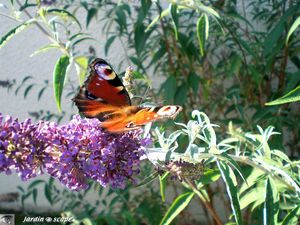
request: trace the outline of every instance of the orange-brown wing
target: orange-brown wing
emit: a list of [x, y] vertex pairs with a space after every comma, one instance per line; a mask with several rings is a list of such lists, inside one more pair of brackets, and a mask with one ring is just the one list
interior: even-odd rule
[[105, 60], [101, 59], [95, 59], [90, 65], [91, 70], [90, 75], [83, 86], [80, 89], [80, 90], [73, 100], [78, 108], [80, 113], [89, 118], [96, 117], [102, 120], [104, 115], [110, 112], [114, 111], [119, 110], [120, 107], [125, 106], [131, 105], [130, 99], [128, 94], [124, 86], [112, 68]]
[[120, 109], [110, 113], [106, 115], [107, 119], [100, 125], [108, 131], [113, 133], [117, 133], [137, 129], [141, 127], [141, 126], [153, 121], [160, 120], [166, 118], [170, 118], [174, 119], [177, 115], [182, 109], [181, 106], [171, 105], [166, 106], [158, 107], [148, 107], [130, 106], [124, 107]]
[[79, 92], [73, 100], [81, 113], [86, 117], [89, 118], [93, 118], [95, 117], [101, 120], [102, 120], [103, 115], [120, 109], [118, 106], [109, 105], [104, 102], [100, 101], [96, 99], [89, 99], [86, 94], [85, 92], [85, 88], [81, 87]]

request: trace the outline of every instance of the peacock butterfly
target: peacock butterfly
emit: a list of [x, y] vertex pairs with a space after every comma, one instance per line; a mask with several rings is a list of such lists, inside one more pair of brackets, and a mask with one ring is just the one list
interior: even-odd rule
[[115, 133], [124, 132], [140, 128], [141, 126], [153, 121], [160, 120], [166, 118], [170, 118], [174, 119], [182, 109], [182, 107], [177, 105], [155, 106], [151, 107], [143, 106], [137, 106], [131, 105], [131, 101], [128, 92], [112, 67], [103, 59], [97, 58], [90, 65], [91, 72], [89, 76], [73, 100], [81, 113], [88, 118], [97, 118], [101, 121], [101, 127], [110, 132]]

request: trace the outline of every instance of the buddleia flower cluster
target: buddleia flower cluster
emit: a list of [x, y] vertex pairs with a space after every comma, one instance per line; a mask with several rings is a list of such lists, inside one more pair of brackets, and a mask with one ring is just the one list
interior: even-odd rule
[[142, 138], [140, 130], [119, 134], [113, 134], [105, 132], [101, 129], [99, 120], [95, 119], [83, 119], [78, 115], [74, 116], [72, 120], [67, 124], [60, 126], [53, 122], [49, 122], [41, 121], [35, 124], [29, 119], [21, 122], [7, 115], [4, 119], [0, 113], [0, 171], [9, 174], [14, 170], [17, 172], [21, 179], [25, 181], [40, 174], [47, 173], [56, 178], [71, 190], [80, 190], [88, 188], [88, 180], [91, 179], [99, 183], [104, 187], [108, 185], [114, 188], [124, 188], [128, 180], [134, 182], [133, 176], [139, 172], [140, 157], [144, 154], [144, 147], [150, 143], [150, 138]]

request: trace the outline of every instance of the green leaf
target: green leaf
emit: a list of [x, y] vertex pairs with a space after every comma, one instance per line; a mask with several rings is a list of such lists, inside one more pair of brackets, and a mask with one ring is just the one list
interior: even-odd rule
[[[175, 103], [181, 105], [182, 105], [186, 104], [187, 98], [187, 94], [188, 90], [187, 85], [188, 84], [184, 83], [178, 87], [176, 91], [175, 98]], [[168, 88], [167, 91], [170, 91]]]
[[280, 20], [277, 24], [271, 31], [266, 38], [264, 44], [264, 55], [266, 56], [273, 52], [275, 46], [281, 35], [285, 30], [285, 22], [298, 11], [299, 7], [300, 6], [295, 6], [288, 9], [283, 16], [281, 16]]
[[115, 19], [118, 24], [120, 28], [120, 32], [123, 33], [124, 28], [126, 31], [127, 27], [127, 17], [122, 6], [122, 5], [118, 7], [117, 8], [115, 12], [116, 15], [116, 19]]
[[189, 85], [192, 89], [195, 95], [197, 95], [199, 87], [200, 82], [201, 80], [199, 76], [197, 74], [193, 73], [189, 75], [188, 78], [188, 83]]
[[246, 179], [243, 173], [241, 168], [236, 161], [235, 161], [229, 156], [225, 153], [220, 154], [223, 155], [221, 156], [227, 159], [225, 160], [229, 160], [228, 161], [236, 170], [239, 174], [241, 178], [242, 178], [245, 183], [247, 183]]
[[244, 192], [248, 192], [249, 188], [253, 187], [265, 173], [261, 170], [259, 169], [253, 168], [250, 174], [249, 176], [248, 174], [247, 180], [247, 184], [245, 181], [242, 185], [240, 189], [239, 187], [239, 195], [243, 194]]
[[299, 216], [300, 212], [300, 206], [299, 206], [295, 208], [287, 214], [283, 221], [281, 225], [297, 225], [298, 223]]
[[137, 24], [134, 30], [134, 42], [136, 51], [138, 56], [139, 56], [144, 49], [147, 38], [150, 35], [145, 32], [145, 28], [143, 24]]
[[113, 36], [112, 36], [106, 41], [105, 46], [105, 56], [107, 56], [108, 51], [110, 47], [114, 41], [116, 37], [115, 35]]
[[266, 103], [264, 104], [268, 106], [283, 104], [291, 102], [295, 102], [300, 100], [300, 86], [297, 87], [285, 95], [273, 101]]
[[218, 180], [220, 177], [221, 176], [219, 171], [217, 170], [208, 169], [208, 170], [203, 173], [198, 181], [197, 186], [198, 190], [199, 189], [203, 186], [207, 184], [209, 184]]
[[258, 186], [256, 186], [252, 188], [247, 189], [247, 191], [245, 191], [243, 195], [240, 195], [240, 201], [239, 199], [241, 209], [243, 209], [247, 207], [251, 204], [255, 202], [257, 204], [263, 201], [265, 193], [265, 188], [262, 186], [256, 185]]
[[87, 40], [91, 40], [96, 41], [96, 39], [89, 37], [85, 37], [81, 38], [72, 43], [71, 45], [74, 49], [75, 46], [83, 41]]
[[283, 152], [278, 150], [273, 149], [271, 152], [271, 154], [276, 156], [278, 157], [282, 160], [284, 160], [288, 163], [292, 163], [288, 156]]
[[32, 57], [38, 54], [47, 52], [48, 51], [52, 49], [58, 49], [61, 47], [57, 44], [51, 44], [47, 45], [43, 47], [40, 48], [30, 55], [30, 57]]
[[97, 9], [96, 8], [92, 8], [88, 10], [86, 22], [86, 27], [88, 27], [93, 17], [97, 15]]
[[35, 19], [30, 19], [32, 20], [29, 20], [17, 26], [8, 32], [3, 36], [1, 37], [0, 42], [0, 48], [4, 46], [12, 37], [25, 29], [30, 25], [36, 21]]
[[171, 16], [173, 24], [175, 36], [176, 40], [178, 40], [178, 35], [179, 19], [179, 15], [177, 11], [177, 4], [172, 3], [171, 5], [170, 3], [170, 8]]
[[200, 50], [200, 55], [203, 56], [204, 56], [205, 42], [207, 38], [206, 38], [208, 35], [208, 33], [206, 33], [206, 21], [204, 15], [200, 16], [197, 22], [197, 36], [199, 44]]
[[71, 13], [69, 11], [62, 9], [52, 8], [45, 10], [45, 13], [50, 14], [54, 14], [59, 16], [63, 18], [68, 17], [66, 18], [70, 18], [76, 22], [80, 29], [82, 28], [80, 23], [76, 17]]
[[153, 19], [152, 21], [147, 27], [145, 31], [145, 32], [149, 31], [151, 27], [155, 25], [160, 19], [168, 15], [169, 13], [170, 15], [170, 7], [166, 9], [162, 12], [162, 13]]
[[166, 48], [165, 44], [160, 43], [160, 46], [158, 50], [156, 50], [154, 54], [150, 63], [149, 62], [149, 66], [152, 65], [158, 65], [157, 62], [158, 61], [166, 54]]
[[230, 199], [231, 207], [233, 211], [233, 214], [235, 218], [237, 225], [239, 225], [243, 224], [242, 219], [241, 211], [239, 201], [237, 185], [236, 187], [235, 183], [236, 183], [234, 174], [230, 167], [228, 165], [221, 161], [217, 161], [217, 164], [220, 171], [223, 179], [226, 185], [226, 187], [227, 193]]
[[22, 11], [30, 7], [35, 7], [38, 5], [36, 4], [25, 4], [27, 5], [22, 5], [24, 6], [20, 7], [19, 11]]
[[179, 195], [174, 201], [163, 218], [160, 223], [160, 225], [167, 225], [171, 223], [174, 219], [181, 211], [185, 209], [186, 205], [187, 207], [188, 205], [192, 199], [195, 193], [193, 192], [186, 192], [186, 193]]
[[299, 28], [300, 22], [300, 17], [298, 17], [292, 25], [288, 33], [286, 40], [286, 44], [287, 46], [290, 37], [297, 28], [298, 26]]
[[198, 5], [198, 9], [204, 13], [212, 16], [219, 19], [220, 17], [218, 13], [212, 8], [204, 5], [200, 5], [199, 7]]
[[165, 202], [165, 197], [166, 183], [167, 179], [169, 176], [169, 172], [166, 172], [163, 176], [159, 176], [160, 190], [162, 201]]
[[70, 60], [69, 56], [65, 55], [61, 56], [57, 62], [56, 62], [54, 70], [53, 75], [54, 94], [57, 106], [59, 111], [61, 111], [61, 98], [63, 90], [67, 72], [67, 70], [70, 64]]
[[75, 58], [74, 57], [75, 66], [79, 80], [79, 84], [82, 85], [86, 77], [88, 66], [88, 58], [84, 56], [79, 56]]
[[267, 180], [266, 185], [266, 189], [265, 194], [266, 192], [264, 208], [263, 213], [263, 217], [264, 225], [273, 225], [277, 224], [277, 220], [279, 208], [279, 199], [277, 189], [275, 184], [273, 180], [269, 177]]
[[177, 86], [176, 81], [176, 79], [174, 75], [169, 75], [169, 76], [166, 81], [162, 84], [161, 89], [163, 91], [165, 99], [169, 101], [173, 100], [175, 95]]
[[281, 22], [276, 25], [274, 29], [270, 32], [265, 40], [264, 47], [264, 56], [266, 56], [272, 53], [274, 47], [279, 39], [281, 35], [284, 30], [284, 23]]

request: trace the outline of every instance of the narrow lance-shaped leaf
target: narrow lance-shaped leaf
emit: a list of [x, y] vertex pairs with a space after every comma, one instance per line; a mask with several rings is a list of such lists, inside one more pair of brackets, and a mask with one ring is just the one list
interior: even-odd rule
[[48, 14], [53, 14], [63, 17], [61, 18], [68, 17], [75, 21], [81, 30], [81, 25], [77, 18], [71, 13], [66, 10], [62, 9], [50, 8], [52, 9], [48, 9], [44, 12]]
[[292, 102], [299, 101], [300, 99], [300, 86], [297, 87], [285, 95], [273, 101], [266, 103], [264, 104], [268, 106], [269, 106], [282, 104]]
[[159, 176], [160, 189], [161, 197], [163, 202], [165, 201], [165, 197], [166, 183], [167, 179], [169, 176], [169, 172], [166, 172], [163, 176]]
[[86, 22], [86, 27], [88, 27], [92, 19], [92, 18], [96, 16], [98, 11], [97, 10], [96, 8], [92, 8], [88, 10]]
[[277, 220], [279, 208], [279, 201], [278, 194], [276, 186], [271, 178], [268, 178], [267, 183], [266, 181], [265, 201], [263, 213], [263, 217], [264, 225], [275, 225], [277, 224]]
[[287, 215], [284, 219], [282, 223], [282, 225], [297, 225], [299, 216], [300, 216], [300, 206], [299, 206], [295, 208], [287, 214]]
[[29, 20], [17, 26], [8, 32], [3, 36], [1, 37], [0, 42], [0, 48], [4, 46], [7, 42], [8, 41], [16, 34], [22, 31], [34, 22], [37, 20], [34, 19], [30, 19], [32, 20]]
[[71, 44], [72, 48], [73, 48], [78, 44], [84, 41], [89, 40], [96, 41], [96, 39], [89, 37], [84, 37], [82, 38], [81, 38], [77, 40], [72, 43]]
[[105, 48], [105, 55], [106, 57], [109, 50], [110, 47], [114, 41], [116, 37], [115, 35], [113, 36], [112, 36], [106, 41]]
[[30, 55], [30, 57], [34, 56], [41, 53], [44, 53], [52, 49], [59, 49], [60, 47], [59, 45], [55, 43], [56, 44], [50, 44], [40, 48]]
[[160, 225], [166, 225], [170, 224], [173, 220], [181, 211], [185, 209], [186, 205], [187, 207], [188, 205], [192, 199], [195, 193], [193, 192], [186, 192], [186, 193], [179, 195], [174, 201], [163, 218], [160, 223]]
[[171, 5], [170, 3], [170, 8], [171, 16], [173, 23], [174, 31], [176, 40], [178, 40], [178, 32], [179, 20], [179, 16], [177, 12], [177, 5], [172, 3]]
[[235, 177], [233, 172], [229, 166], [223, 162], [219, 161], [217, 161], [217, 164], [220, 171], [223, 179], [226, 185], [226, 187], [227, 193], [230, 199], [231, 207], [232, 208], [234, 217], [237, 225], [239, 225], [243, 224], [242, 221], [242, 217], [241, 212], [238, 195], [238, 190], [235, 183]]
[[152, 21], [147, 27], [145, 31], [145, 32], [149, 31], [149, 29], [153, 26], [162, 18], [166, 16], [170, 13], [170, 7], [166, 9], [162, 12], [162, 13], [153, 19]]
[[64, 55], [62, 56], [61, 56], [57, 62], [56, 62], [53, 74], [53, 78], [54, 92], [56, 103], [59, 111], [61, 111], [61, 98], [64, 86], [65, 79], [66, 77], [67, 69], [70, 63], [70, 59], [69, 56], [65, 55]]
[[289, 30], [286, 40], [286, 44], [288, 44], [289, 40], [290, 37], [297, 28], [298, 27], [300, 26], [300, 17], [298, 17], [292, 25], [290, 29]]
[[204, 49], [206, 38], [206, 30], [205, 26], [206, 28], [205, 22], [206, 24], [205, 19], [203, 15], [200, 17], [199, 18], [197, 22], [197, 36], [199, 44], [200, 52], [201, 56], [204, 56]]
[[247, 181], [244, 175], [240, 166], [229, 156], [225, 153], [220, 154], [222, 155], [222, 157], [226, 158], [230, 164], [234, 167], [241, 177], [246, 184], [247, 184]]
[[218, 13], [211, 7], [205, 6], [206, 5], [201, 5], [197, 7], [200, 12], [204, 12], [204, 13], [209, 15], [216, 19], [216, 18], [219, 19], [220, 17]]
[[281, 35], [285, 30], [285, 25], [284, 27], [285, 22], [297, 12], [299, 11], [299, 6], [298, 6], [294, 5], [296, 6], [291, 7], [286, 11], [284, 15], [280, 17], [280, 20], [276, 25], [269, 33], [264, 42], [264, 55], [266, 56], [272, 53], [275, 46]]
[[84, 56], [79, 56], [74, 59], [75, 65], [76, 70], [78, 75], [79, 80], [79, 84], [82, 85], [85, 79], [88, 67], [88, 58]]

